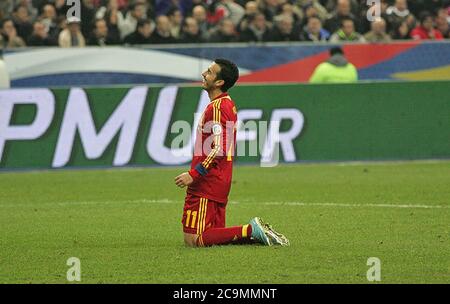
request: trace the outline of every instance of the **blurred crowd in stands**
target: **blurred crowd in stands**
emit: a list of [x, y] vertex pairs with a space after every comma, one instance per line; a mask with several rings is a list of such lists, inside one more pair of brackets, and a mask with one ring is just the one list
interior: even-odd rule
[[[71, 6], [67, 5], [66, 0], [0, 0], [0, 46], [7, 48], [38, 46], [82, 47], [88, 45], [104, 46], [126, 44], [131, 45], [154, 44], [248, 42], [322, 41], [339, 42], [388, 42], [392, 40], [421, 39], [437, 40], [450, 38], [450, 0], [265, 0], [82, 0], [70, 2], [81, 4], [81, 17], [68, 17], [67, 13]], [[379, 16], [373, 15], [376, 11], [380, 12]], [[369, 22], [368, 14], [373, 17]]]

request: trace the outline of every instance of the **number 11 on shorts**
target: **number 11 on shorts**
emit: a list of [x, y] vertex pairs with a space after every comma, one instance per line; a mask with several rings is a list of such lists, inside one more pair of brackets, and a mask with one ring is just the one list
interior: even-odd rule
[[195, 228], [196, 219], [197, 215], [197, 211], [193, 211], [193, 213], [191, 210], [187, 210], [186, 213], [186, 222], [185, 226], [188, 227], [190, 222], [191, 216], [192, 214], [191, 228]]

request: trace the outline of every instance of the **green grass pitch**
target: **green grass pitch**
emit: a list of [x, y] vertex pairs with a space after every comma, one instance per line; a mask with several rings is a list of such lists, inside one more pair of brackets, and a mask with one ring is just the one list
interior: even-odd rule
[[424, 162], [283, 165], [273, 168], [235, 166], [233, 185], [227, 210], [227, 225], [245, 224], [254, 216], [260, 216], [289, 238], [292, 246], [283, 248], [258, 246], [219, 246], [207, 248], [187, 248], [183, 245], [180, 219], [183, 205], [184, 191], [173, 186], [173, 177], [187, 168], [159, 168], [104, 170], [76, 170], [5, 173], [0, 173], [0, 283], [66, 283], [67, 259], [75, 256], [81, 260], [81, 283], [367, 283], [367, 258], [376, 256], [381, 262], [381, 283], [450, 283], [450, 161]]

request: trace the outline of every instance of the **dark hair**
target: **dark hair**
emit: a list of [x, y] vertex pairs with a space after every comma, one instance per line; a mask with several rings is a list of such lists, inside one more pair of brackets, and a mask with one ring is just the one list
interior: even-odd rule
[[176, 7], [171, 7], [166, 14], [167, 16], [171, 16], [175, 15], [176, 12], [178, 12], [182, 13], [181, 9], [180, 9]]
[[340, 26], [343, 27], [344, 23], [344, 22], [349, 21], [350, 21], [354, 24], [355, 23], [353, 19], [351, 17], [345, 16], [346, 17], [342, 17], [340, 22]]
[[310, 20], [315, 19], [319, 20], [321, 24], [323, 23], [319, 16], [316, 14], [313, 15], [307, 18], [306, 22], [307, 24]]
[[224, 83], [222, 87], [221, 86], [221, 91], [224, 92], [228, 91], [230, 88], [234, 86], [239, 77], [239, 71], [236, 65], [232, 62], [226, 59], [220, 58], [218, 58], [214, 60], [214, 62], [219, 65], [221, 69], [219, 73], [217, 75], [217, 80], [224, 80]]
[[334, 47], [329, 50], [330, 56], [332, 56], [336, 54], [340, 54], [343, 55], [344, 53], [341, 47], [337, 46], [338, 47]]
[[141, 2], [137, 2], [129, 5], [129, 10], [132, 11], [136, 9], [137, 7], [141, 6], [145, 6], [145, 4]]
[[145, 27], [143, 26], [150, 24], [151, 26], [151, 21], [148, 19], [140, 19], [139, 21], [138, 19], [136, 30], [136, 32], [138, 28], [140, 28]]
[[419, 16], [420, 24], [423, 24], [426, 19], [428, 18], [432, 18], [434, 16], [428, 11], [425, 11], [421, 12]]
[[251, 23], [257, 18], [257, 17], [262, 15], [264, 17], [266, 16], [262, 13], [258, 11], [258, 12], [251, 14], [246, 18], [248, 18], [248, 22]]

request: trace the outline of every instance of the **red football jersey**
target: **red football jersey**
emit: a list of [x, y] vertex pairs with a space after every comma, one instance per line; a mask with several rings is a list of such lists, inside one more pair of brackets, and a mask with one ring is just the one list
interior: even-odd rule
[[223, 93], [208, 104], [201, 117], [197, 129], [197, 135], [194, 150], [194, 154], [189, 173], [194, 179], [193, 183], [188, 187], [187, 192], [194, 195], [212, 200], [221, 203], [227, 203], [232, 179], [232, 170], [234, 155], [236, 135], [237, 110], [234, 103], [227, 93]]
[[422, 40], [431, 39], [440, 40], [444, 39], [442, 33], [435, 29], [433, 29], [431, 30], [433, 37], [430, 36], [430, 32], [421, 26], [418, 26], [411, 31], [411, 35], [410, 33], [411, 38], [418, 40]]

